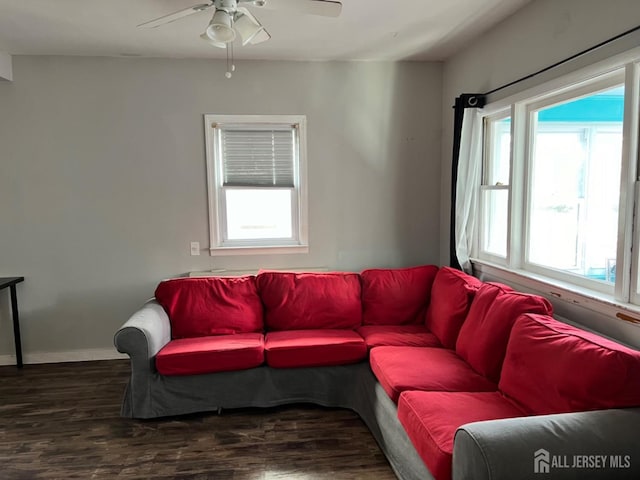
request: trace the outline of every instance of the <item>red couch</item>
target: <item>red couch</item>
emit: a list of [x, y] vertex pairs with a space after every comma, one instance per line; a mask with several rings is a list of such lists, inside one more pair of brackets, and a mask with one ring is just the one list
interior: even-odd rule
[[[454, 269], [422, 266], [403, 269], [373, 269], [360, 273], [298, 273], [266, 272], [240, 278], [182, 278], [164, 281], [156, 288], [155, 297], [168, 319], [170, 332], [153, 344], [150, 323], [133, 319], [116, 334], [117, 349], [132, 354], [134, 342], [130, 328], [141, 330], [147, 341], [137, 363], [151, 362], [149, 368], [159, 394], [143, 405], [155, 404], [153, 412], [187, 413], [211, 408], [207, 404], [186, 400], [183, 410], [162, 406], [178, 399], [182, 388], [187, 398], [194, 387], [179, 378], [222, 379], [237, 372], [268, 372], [270, 384], [276, 382], [277, 370], [317, 372], [334, 367], [343, 375], [351, 365], [370, 369], [382, 396], [386, 395], [397, 422], [428, 470], [437, 480], [451, 479], [456, 431], [473, 422], [615, 408], [640, 406], [640, 353], [553, 319], [551, 303], [541, 297], [520, 293], [504, 285], [485, 283]], [[134, 395], [144, 396], [133, 380], [134, 364], [127, 409], [129, 416], [149, 417], [157, 414], [131, 411]], [[404, 477], [397, 459], [389, 458], [400, 478]], [[349, 405], [349, 401], [321, 401], [317, 403]], [[260, 385], [254, 393], [247, 389], [246, 396], [263, 394]], [[289, 398], [303, 398], [295, 386], [296, 394]]]

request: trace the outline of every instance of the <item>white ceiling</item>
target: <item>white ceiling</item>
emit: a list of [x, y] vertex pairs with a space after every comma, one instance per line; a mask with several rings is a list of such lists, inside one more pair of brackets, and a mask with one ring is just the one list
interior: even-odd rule
[[[253, 12], [272, 35], [272, 39], [262, 44], [244, 47], [236, 44], [235, 57], [241, 59], [303, 60], [442, 60], [531, 0], [342, 0], [343, 9], [339, 18], [331, 18], [294, 14], [286, 11], [252, 8]], [[210, 20], [212, 9], [154, 29], [135, 28], [138, 24], [192, 5], [206, 2], [206, 0], [0, 0], [0, 51], [15, 55], [67, 55], [223, 58], [226, 51], [210, 46], [199, 38]]]

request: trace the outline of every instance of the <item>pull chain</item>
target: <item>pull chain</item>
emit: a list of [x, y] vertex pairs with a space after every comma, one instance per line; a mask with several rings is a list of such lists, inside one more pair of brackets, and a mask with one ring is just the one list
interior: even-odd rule
[[231, 72], [235, 72], [236, 68], [234, 60], [234, 44], [232, 43], [230, 43], [231, 55]]
[[[233, 46], [233, 42], [227, 42], [226, 45], [226, 54], [227, 70], [225, 74], [226, 79], [230, 79], [232, 76], [232, 74], [235, 70], [234, 57]], [[233, 26], [233, 17], [231, 20]]]
[[232, 58], [233, 54], [232, 47], [232, 43], [230, 42], [226, 44], [226, 60], [227, 70], [225, 74], [226, 79], [230, 79], [232, 76], [233, 67], [232, 64], [232, 59], [230, 62], [230, 55]]

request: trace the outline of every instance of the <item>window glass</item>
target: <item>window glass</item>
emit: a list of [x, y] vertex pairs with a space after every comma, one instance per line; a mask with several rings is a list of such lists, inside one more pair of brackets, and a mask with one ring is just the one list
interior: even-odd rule
[[284, 239], [293, 237], [292, 212], [292, 195], [290, 189], [233, 189], [229, 188], [225, 190], [226, 198], [227, 240]]
[[560, 104], [553, 105], [533, 112], [528, 257], [529, 262], [599, 281], [613, 283], [615, 279], [618, 213], [622, 156], [622, 131], [624, 96], [624, 87], [618, 87]]
[[490, 140], [490, 148], [488, 154], [488, 160], [485, 176], [487, 185], [508, 185], [510, 172], [510, 152], [511, 134], [510, 130], [511, 120], [509, 117], [489, 122], [488, 125]]
[[481, 251], [497, 257], [506, 257], [507, 253], [508, 220], [511, 135], [511, 120], [509, 116], [500, 118], [489, 118], [485, 123], [485, 139], [486, 145], [483, 172], [483, 185], [481, 191], [481, 206], [483, 214], [483, 219], [481, 229], [480, 245]]
[[508, 190], [502, 189], [500, 190], [486, 190], [483, 192], [484, 216], [484, 223], [485, 227], [483, 231], [484, 236], [483, 240], [484, 250], [488, 253], [504, 257], [507, 252], [508, 211]]

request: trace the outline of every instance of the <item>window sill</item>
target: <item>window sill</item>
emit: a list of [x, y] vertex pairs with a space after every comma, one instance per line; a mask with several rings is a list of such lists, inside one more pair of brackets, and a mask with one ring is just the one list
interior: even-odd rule
[[210, 256], [216, 256], [249, 255], [269, 255], [292, 254], [304, 254], [309, 252], [309, 245], [289, 245], [287, 246], [265, 246], [259, 247], [253, 246], [231, 247], [218, 247], [210, 248]]
[[636, 326], [640, 327], [640, 306], [619, 301], [611, 295], [557, 280], [527, 271], [507, 269], [503, 266], [494, 264], [483, 260], [473, 259], [472, 263], [475, 271], [480, 276], [488, 276], [492, 280], [517, 284], [549, 298], [552, 302], [556, 299], [570, 304], [579, 306]]

